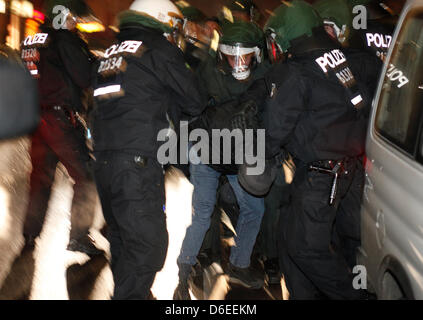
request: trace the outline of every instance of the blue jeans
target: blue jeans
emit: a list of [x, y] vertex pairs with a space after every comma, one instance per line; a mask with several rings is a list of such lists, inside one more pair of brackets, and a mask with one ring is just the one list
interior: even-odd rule
[[[216, 201], [216, 194], [218, 186], [219, 178], [221, 174], [208, 166], [203, 164], [194, 165], [190, 164], [191, 183], [194, 185], [193, 198], [193, 204], [194, 212], [192, 218], [192, 223], [187, 229], [186, 233], [178, 259], [178, 263], [194, 265], [206, 233], [210, 226], [211, 216], [213, 212]], [[240, 209], [240, 214], [236, 228], [235, 246], [231, 248], [230, 261], [235, 267], [245, 268], [250, 265], [250, 258], [260, 227], [264, 211], [264, 199], [252, 196], [242, 189], [238, 182], [236, 175], [228, 175], [227, 177], [235, 193]]]

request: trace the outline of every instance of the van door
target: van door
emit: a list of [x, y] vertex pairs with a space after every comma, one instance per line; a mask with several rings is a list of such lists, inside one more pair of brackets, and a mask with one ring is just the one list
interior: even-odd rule
[[423, 81], [423, 1], [415, 1], [416, 5], [407, 14], [403, 20], [390, 56], [381, 78], [378, 94], [373, 105], [375, 109], [371, 119], [366, 148], [366, 182], [364, 190], [362, 213], [362, 248], [367, 258], [366, 265], [370, 279], [376, 290], [380, 290], [384, 271], [382, 266], [384, 259], [389, 256], [398, 261], [407, 275], [412, 281], [413, 291], [419, 292], [417, 298], [423, 298], [423, 182], [422, 149]]

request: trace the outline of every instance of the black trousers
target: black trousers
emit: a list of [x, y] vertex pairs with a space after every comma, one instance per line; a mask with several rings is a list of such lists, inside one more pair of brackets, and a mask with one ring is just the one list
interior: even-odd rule
[[353, 277], [341, 252], [334, 250], [332, 243], [333, 230], [339, 207], [348, 191], [355, 174], [355, 162], [352, 162], [347, 169], [349, 173], [339, 179], [337, 198], [333, 205], [329, 205], [329, 196], [333, 180], [333, 176], [309, 170], [305, 164], [297, 164], [297, 170], [291, 188], [291, 203], [286, 213], [281, 216], [280, 223], [281, 236], [280, 243], [280, 264], [291, 299], [318, 299], [325, 297], [332, 299], [360, 299], [362, 292], [353, 288]]
[[342, 253], [346, 260], [350, 269], [352, 270], [356, 264], [356, 256], [358, 247], [361, 245], [361, 205], [364, 186], [365, 171], [362, 161], [357, 161], [357, 168], [350, 187], [347, 193], [341, 202], [338, 210], [335, 224], [335, 228], [333, 236], [333, 243], [336, 247]]
[[75, 182], [71, 211], [71, 239], [77, 239], [86, 235], [91, 227], [94, 217], [94, 206], [96, 194], [94, 180], [88, 167], [89, 157], [84, 135], [81, 127], [75, 127], [67, 117], [63, 110], [43, 110], [41, 123], [32, 137], [30, 153], [32, 168], [30, 179], [30, 190], [29, 201], [23, 233], [27, 236], [37, 237], [41, 232], [47, 209], [57, 165], [59, 161], [65, 166], [69, 174]]
[[168, 244], [168, 235], [166, 227], [166, 217], [164, 212], [165, 198], [164, 176], [163, 169], [155, 159], [149, 159], [142, 161], [136, 156], [122, 153], [106, 152], [107, 153], [95, 153], [96, 161], [94, 168], [95, 177], [105, 219], [108, 226], [108, 237], [112, 257], [111, 266], [115, 285], [113, 299], [121, 300], [138, 299], [147, 299], [156, 274], [164, 266]]
[[285, 183], [285, 176], [282, 168], [279, 168], [278, 175], [275, 182], [274, 182], [265, 198], [265, 212], [262, 221], [260, 232], [258, 238], [260, 254], [267, 259], [277, 259], [279, 255], [277, 244], [279, 235], [279, 223], [280, 215], [284, 215], [286, 206], [288, 206], [290, 202], [290, 184]]

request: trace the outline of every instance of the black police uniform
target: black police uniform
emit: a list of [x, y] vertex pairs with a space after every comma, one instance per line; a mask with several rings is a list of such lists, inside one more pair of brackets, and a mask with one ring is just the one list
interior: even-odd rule
[[0, 79], [0, 139], [6, 139], [31, 133], [38, 127], [40, 116], [38, 101], [38, 92], [35, 81], [31, 77], [29, 73], [24, 66], [20, 57], [19, 53], [4, 45], [0, 45], [0, 71], [2, 75]]
[[[331, 239], [338, 208], [352, 181], [356, 165], [356, 157], [363, 153], [367, 121], [365, 114], [369, 105], [359, 91], [346, 59], [334, 42], [319, 28], [311, 38], [294, 40], [291, 50], [293, 57], [286, 62], [277, 66], [272, 74], [276, 82], [274, 93], [267, 106], [264, 117], [266, 132], [266, 149], [267, 157], [274, 157], [283, 146], [294, 157], [297, 168], [291, 187], [291, 204], [280, 220], [281, 236], [280, 242], [281, 248], [280, 263], [291, 299], [318, 299], [320, 292], [333, 299], [355, 299], [361, 297], [361, 292], [352, 288], [353, 278], [346, 266], [343, 256], [331, 247]], [[336, 195], [330, 193], [334, 184], [335, 171], [338, 175]]]
[[112, 262], [112, 270], [115, 284], [114, 299], [147, 299], [156, 273], [163, 267], [167, 251], [168, 238], [164, 208], [165, 202], [164, 176], [162, 166], [157, 159], [157, 153], [160, 143], [157, 137], [160, 130], [168, 128], [169, 124], [166, 114], [172, 104], [180, 106], [187, 114], [196, 115], [200, 114], [205, 104], [190, 70], [186, 67], [182, 52], [163, 37], [162, 32], [146, 28], [138, 24], [134, 23], [121, 26], [121, 31], [118, 35], [118, 42], [106, 51], [106, 55], [95, 68], [96, 76], [94, 91], [96, 106], [93, 112], [93, 125], [94, 153], [96, 158], [95, 176], [105, 218], [109, 228], [108, 238], [111, 246]]
[[396, 23], [396, 19], [392, 18], [385, 18], [381, 19], [369, 19], [367, 22], [367, 29], [362, 29], [354, 30], [351, 38], [349, 42], [351, 48], [359, 49], [364, 50], [376, 56], [382, 60], [384, 60], [391, 44]]
[[[397, 18], [386, 14], [381, 17], [367, 20], [367, 29], [354, 30], [348, 47], [343, 49], [356, 80], [362, 85], [361, 90], [368, 96], [369, 102], [375, 95], [379, 78], [385, 58], [391, 45]], [[363, 157], [357, 162], [357, 166], [353, 181], [339, 208], [335, 225], [336, 232], [334, 232], [333, 243], [343, 253], [348, 265], [352, 269], [356, 264], [356, 252], [361, 243], [360, 216], [360, 209], [364, 184], [364, 168]]]
[[42, 120], [38, 128], [32, 137], [32, 143], [30, 153], [33, 168], [30, 181], [30, 196], [24, 228], [24, 234], [27, 239], [33, 239], [40, 234], [45, 216], [57, 165], [59, 161], [65, 166], [69, 174], [75, 182], [71, 213], [71, 231], [70, 238], [76, 240], [86, 236], [93, 220], [93, 192], [89, 192], [93, 185], [93, 180], [87, 165], [89, 159], [88, 150], [85, 143], [85, 134], [83, 128], [75, 118], [75, 111], [83, 111], [81, 96], [83, 90], [90, 86], [90, 73], [92, 60], [86, 45], [76, 33], [66, 30], [58, 30], [48, 27], [42, 27], [41, 32], [25, 39], [22, 45], [21, 57], [32, 75], [37, 79]]
[[[356, 252], [361, 243], [360, 215], [361, 203], [364, 185], [364, 171], [363, 156], [357, 162], [356, 171], [351, 185], [339, 207], [335, 224], [335, 230], [333, 236], [333, 242], [344, 255], [349, 267], [353, 269], [356, 264]], [[379, 78], [383, 64], [382, 60], [372, 53], [367, 50], [359, 49], [349, 47], [342, 49], [347, 58], [351, 70], [357, 82], [360, 86], [360, 91], [367, 97], [367, 101], [371, 102], [376, 93]], [[366, 108], [366, 117], [369, 117], [370, 108]]]

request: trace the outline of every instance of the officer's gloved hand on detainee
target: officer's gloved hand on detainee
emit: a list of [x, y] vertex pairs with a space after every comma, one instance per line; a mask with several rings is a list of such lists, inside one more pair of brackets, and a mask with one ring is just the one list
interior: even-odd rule
[[257, 117], [258, 109], [257, 105], [254, 100], [249, 100], [242, 103], [239, 107], [239, 112], [233, 115], [230, 122], [231, 130], [238, 129], [245, 131], [245, 129], [254, 129], [258, 127], [258, 121]]

